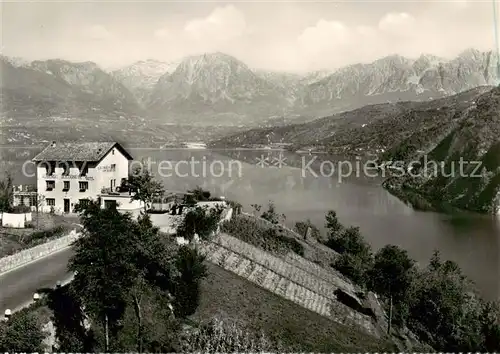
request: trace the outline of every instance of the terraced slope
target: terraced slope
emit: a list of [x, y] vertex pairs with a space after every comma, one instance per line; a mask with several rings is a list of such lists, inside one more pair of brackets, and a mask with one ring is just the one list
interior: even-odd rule
[[336, 298], [334, 291], [339, 288], [352, 293], [354, 289], [352, 285], [340, 279], [328, 274], [327, 270], [319, 271], [305, 260], [300, 262], [294, 257], [281, 258], [266, 252], [226, 234], [220, 234], [211, 242], [203, 245], [202, 249], [208, 260], [282, 297], [343, 325], [357, 327], [374, 336], [380, 337], [380, 333], [369, 316], [364, 315], [339, 302]]

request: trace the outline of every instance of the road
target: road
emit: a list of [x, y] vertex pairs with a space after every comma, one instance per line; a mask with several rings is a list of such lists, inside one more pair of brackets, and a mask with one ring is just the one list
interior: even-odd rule
[[54, 287], [58, 281], [65, 281], [71, 276], [67, 269], [67, 263], [73, 253], [73, 249], [69, 248], [58, 252], [0, 276], [0, 315], [1, 317], [6, 309], [14, 310], [28, 303], [32, 298], [37, 289], [45, 287]]

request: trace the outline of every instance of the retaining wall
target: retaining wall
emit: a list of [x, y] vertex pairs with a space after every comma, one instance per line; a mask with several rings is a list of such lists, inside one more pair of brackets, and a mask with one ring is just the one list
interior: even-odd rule
[[35, 260], [41, 258], [70, 246], [72, 242], [76, 240], [81, 235], [74, 230], [70, 234], [50, 241], [22, 251], [6, 257], [0, 258], [0, 275], [4, 273], [26, 264]]

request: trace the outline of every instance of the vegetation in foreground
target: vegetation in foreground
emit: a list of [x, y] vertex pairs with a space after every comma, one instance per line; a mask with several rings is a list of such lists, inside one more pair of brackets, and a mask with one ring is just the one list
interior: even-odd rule
[[356, 227], [344, 227], [338, 220], [334, 211], [327, 214], [327, 227], [329, 231], [327, 245], [341, 254], [332, 266], [366, 289], [374, 291], [382, 297], [390, 314], [389, 323], [389, 332], [392, 325], [399, 328], [406, 326], [423, 341], [439, 351], [498, 351], [500, 347], [500, 307], [498, 303], [483, 300], [478, 294], [472, 282], [465, 277], [457, 264], [451, 261], [442, 261], [439, 252], [435, 252], [428, 265], [422, 269], [417, 267], [415, 261], [410, 258], [405, 250], [393, 245], [387, 245], [374, 254]]
[[[213, 265], [207, 265], [195, 245], [179, 246], [159, 233], [145, 213], [137, 221], [113, 208], [101, 209], [98, 202], [92, 202], [80, 210], [85, 235], [74, 243], [75, 253], [68, 268], [76, 273], [75, 280], [67, 287], [43, 290], [56, 330], [56, 350], [72, 352], [115, 351], [161, 352], [166, 351], [292, 350], [331, 351], [395, 350], [390, 344], [363, 334], [355, 329], [335, 325], [329, 320], [291, 303]], [[326, 215], [327, 240], [324, 244], [339, 254], [332, 266], [364, 288], [380, 295], [390, 315], [388, 333], [395, 335], [395, 329], [407, 327], [424, 342], [441, 351], [494, 351], [500, 348], [500, 312], [498, 304], [482, 300], [454, 262], [441, 260], [437, 252], [426, 267], [420, 270], [404, 250], [390, 244], [374, 254], [356, 227], [344, 227], [332, 210]], [[224, 224], [228, 231], [237, 232], [248, 242], [278, 253], [288, 251], [300, 253], [300, 242], [293, 243], [279, 224], [280, 216], [271, 204], [267, 211], [261, 214], [263, 223], [245, 223], [244, 218], [236, 218], [240, 224]], [[8, 323], [0, 325], [0, 351], [42, 350], [44, 334], [41, 325], [25, 311], [15, 315]], [[216, 227], [212, 215], [194, 210], [191, 220], [195, 227], [179, 227], [178, 234], [189, 239], [194, 233], [202, 232], [208, 240]], [[306, 221], [296, 224], [297, 231], [312, 228], [311, 235], [323, 236]], [[263, 233], [263, 224], [267, 230], [270, 225], [284, 233]]]
[[[295, 228], [299, 234], [304, 235], [310, 228], [310, 235], [322, 242], [339, 255], [330, 265], [367, 291], [373, 291], [381, 296], [386, 311], [390, 316], [388, 332], [397, 336], [397, 330], [409, 329], [423, 342], [428, 344], [436, 350], [447, 351], [494, 351], [500, 349], [500, 307], [498, 303], [483, 300], [478, 294], [472, 282], [465, 277], [456, 263], [442, 260], [436, 251], [428, 266], [420, 269], [405, 251], [394, 245], [388, 245], [374, 253], [361, 234], [358, 227], [347, 227], [341, 224], [333, 210], [326, 215], [325, 227], [328, 231], [328, 235], [321, 235], [320, 231], [309, 221], [297, 222]], [[282, 255], [291, 251], [303, 255], [302, 244], [278, 225], [273, 232], [269, 231], [269, 221], [277, 225], [276, 220], [282, 219], [271, 204], [266, 212], [260, 213], [261, 206], [253, 206], [256, 215], [267, 221], [261, 224], [254, 218], [241, 215], [224, 224], [222, 230], [251, 244], [271, 252]]]

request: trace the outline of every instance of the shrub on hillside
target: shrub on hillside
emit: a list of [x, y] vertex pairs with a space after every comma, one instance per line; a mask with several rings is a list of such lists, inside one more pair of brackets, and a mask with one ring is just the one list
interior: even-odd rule
[[358, 284], [361, 285], [365, 284], [366, 278], [366, 272], [368, 268], [368, 264], [364, 263], [360, 258], [354, 255], [347, 253], [343, 253], [336, 259], [332, 266], [342, 274]]
[[295, 223], [295, 231], [301, 235], [305, 237], [307, 232], [310, 227], [311, 231], [311, 236], [316, 239], [320, 241], [321, 235], [319, 230], [309, 219], [305, 221], [300, 221]]
[[41, 325], [30, 311], [21, 311], [18, 313], [14, 314], [10, 320], [6, 323], [0, 323], [0, 352], [4, 353], [35, 352], [44, 352], [45, 350], [43, 342], [46, 336], [42, 329]]
[[[428, 266], [417, 275], [412, 285], [411, 294], [408, 298], [409, 313], [407, 322], [409, 328], [437, 350], [458, 351], [494, 351], [500, 349], [500, 321], [498, 307], [488, 304], [481, 300], [475, 292], [473, 285], [462, 273], [457, 264], [451, 261], [442, 262], [437, 251]], [[486, 311], [493, 312], [493, 316], [484, 316]], [[495, 316], [493, 309], [496, 307], [497, 311]]]
[[304, 254], [303, 245], [294, 238], [288, 237], [274, 226], [267, 224], [256, 218], [243, 215], [236, 215], [229, 221], [225, 221], [221, 226], [221, 231], [231, 235], [266, 251], [272, 252], [278, 254], [285, 254], [290, 251], [292, 251], [300, 255]]
[[174, 297], [174, 311], [177, 317], [185, 318], [193, 314], [196, 310], [199, 304], [200, 288], [200, 280], [207, 275], [207, 269], [204, 263], [205, 257], [200, 254], [195, 247], [193, 248], [186, 246], [180, 248], [176, 257], [175, 265], [179, 275], [174, 280], [174, 289], [173, 293]]
[[370, 247], [364, 240], [360, 232], [359, 227], [350, 227], [335, 234], [331, 234], [326, 244], [327, 246], [340, 253], [348, 253], [354, 255], [359, 256], [366, 260], [370, 254]]
[[404, 301], [407, 299], [408, 292], [412, 283], [415, 270], [414, 266], [415, 262], [408, 255], [406, 251], [394, 245], [386, 245], [375, 254], [373, 265], [367, 275], [370, 288], [377, 293], [388, 298], [392, 298], [396, 303]]
[[279, 352], [283, 350], [279, 343], [273, 341], [263, 333], [258, 334], [239, 327], [235, 324], [229, 324], [216, 318], [211, 321], [183, 335], [180, 340], [180, 350], [183, 352], [211, 352], [224, 353], [247, 352]]
[[338, 219], [336, 212], [332, 210], [329, 210], [325, 217], [326, 222], [325, 223], [325, 227], [328, 231], [328, 238], [331, 238], [336, 237], [339, 232], [345, 228], [343, 226]]
[[218, 207], [207, 209], [199, 206], [189, 211], [177, 226], [176, 233], [179, 236], [191, 241], [196, 233], [201, 239], [206, 240], [216, 231], [223, 211], [222, 207], [216, 206]]
[[27, 244], [36, 244], [47, 241], [54, 238], [61, 237], [71, 229], [67, 226], [63, 225], [59, 225], [47, 230], [37, 231], [25, 236], [22, 241]]
[[283, 223], [286, 218], [287, 217], [283, 214], [277, 214], [275, 206], [273, 202], [269, 202], [268, 205], [268, 209], [260, 215], [261, 218], [270, 222], [275, 225], [278, 224]]

